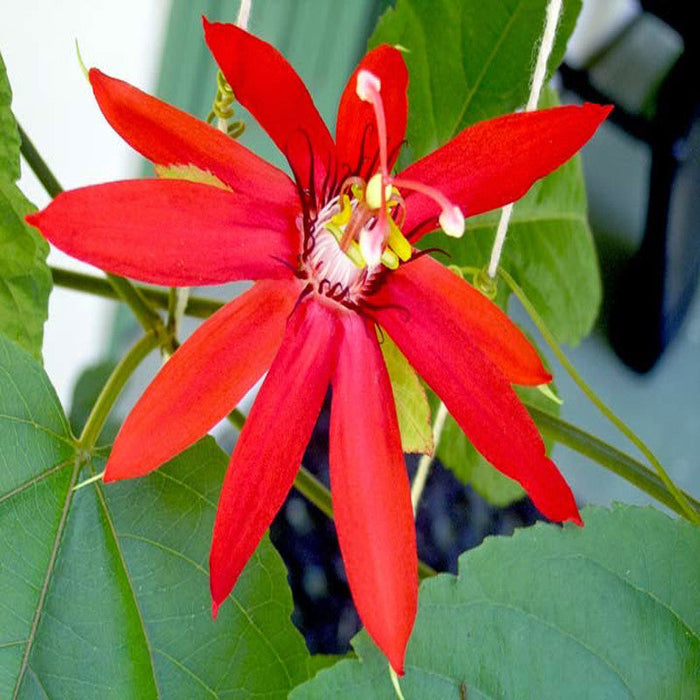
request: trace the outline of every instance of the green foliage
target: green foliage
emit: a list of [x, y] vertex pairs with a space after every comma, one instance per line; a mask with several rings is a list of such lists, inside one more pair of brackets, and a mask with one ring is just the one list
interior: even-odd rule
[[48, 314], [48, 299], [52, 284], [51, 274], [46, 263], [49, 246], [36, 230], [25, 223], [24, 216], [35, 210], [14, 184], [20, 174], [19, 151], [20, 142], [15, 121], [10, 109], [11, 93], [3, 62], [0, 55], [0, 330], [40, 359], [43, 336], [43, 326]]
[[5, 176], [12, 181], [18, 180], [20, 176], [19, 152], [20, 144], [20, 138], [11, 109], [12, 94], [8, 79], [4, 62], [0, 53], [0, 174]]
[[[700, 529], [682, 520], [674, 520], [652, 509], [617, 505], [611, 511], [599, 508], [583, 509], [586, 527], [541, 525], [517, 532], [512, 538], [489, 538], [482, 546], [461, 556], [459, 576], [441, 575], [422, 583], [416, 625], [408, 647], [405, 677], [400, 680], [405, 698], [575, 698], [695, 698], [700, 696], [700, 579]], [[363, 632], [353, 642], [360, 660], [344, 660], [291, 693], [293, 700], [338, 697], [368, 700], [395, 699], [385, 660]]]
[[[486, 3], [481, 0], [398, 0], [396, 8], [388, 10], [381, 18], [369, 42], [372, 47], [381, 43], [398, 44], [408, 49], [405, 58], [410, 72], [408, 140], [414, 159], [424, 155], [450, 139], [470, 124], [515, 110], [527, 101], [531, 71], [543, 25], [547, 0], [502, 0]], [[581, 0], [566, 0], [549, 67], [551, 73], [560, 63], [581, 7]]]
[[73, 486], [104, 467], [101, 461], [80, 453], [54, 391], [41, 367], [24, 351], [0, 335], [0, 593], [0, 695], [67, 697], [209, 697], [213, 695], [283, 697], [310, 674], [309, 657], [303, 640], [290, 621], [292, 604], [283, 563], [267, 539], [263, 541], [242, 575], [230, 599], [222, 605], [217, 621], [211, 620], [207, 560], [217, 497], [228, 459], [211, 438], [206, 438], [149, 477], [105, 486], [95, 484], [73, 492]]
[[430, 409], [425, 391], [418, 377], [408, 361], [388, 335], [384, 332], [381, 347], [391, 382], [400, 430], [403, 451], [407, 453], [432, 453], [433, 447], [432, 427], [430, 420]]

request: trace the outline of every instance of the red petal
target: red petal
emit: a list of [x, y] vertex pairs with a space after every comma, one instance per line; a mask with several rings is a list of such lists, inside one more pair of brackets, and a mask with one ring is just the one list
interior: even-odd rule
[[310, 299], [299, 304], [290, 319], [281, 348], [262, 386], [235, 447], [221, 493], [214, 529], [210, 560], [211, 588], [214, 612], [231, 591], [238, 577], [284, 500], [292, 484], [326, 394], [337, 351], [337, 319], [328, 308]]
[[368, 70], [381, 80], [381, 93], [386, 117], [388, 164], [390, 171], [397, 158], [405, 135], [408, 108], [407, 99], [408, 74], [401, 53], [393, 47], [382, 45], [369, 52], [362, 60], [348, 81], [340, 101], [336, 130], [336, 140], [341, 173], [344, 165], [347, 169], [347, 174], [357, 174], [367, 180], [379, 169], [379, 148], [375, 118], [372, 106], [358, 97], [356, 91], [357, 74], [361, 70]]
[[89, 75], [96, 99], [105, 117], [116, 131], [136, 150], [149, 160], [160, 165], [193, 165], [214, 175], [234, 190], [256, 198], [298, 207], [298, 196], [295, 187], [287, 175], [260, 158], [236, 141], [217, 129], [141, 91], [125, 82], [110, 77], [92, 68]]
[[145, 475], [169, 460], [202, 436], [226, 415], [243, 397], [269, 366], [281, 343], [287, 318], [298, 295], [298, 285], [293, 282], [275, 282], [263, 281], [225, 306], [200, 326], [163, 367], [133, 409], [119, 432], [107, 464], [104, 480], [111, 481]]
[[317, 110], [307, 89], [295, 71], [279, 51], [269, 44], [231, 24], [211, 23], [203, 18], [206, 42], [239, 102], [248, 109], [288, 159], [291, 168], [304, 188], [313, 180], [317, 195], [321, 196], [326, 175], [334, 170], [335, 148], [330, 133]]
[[410, 313], [412, 318], [428, 317], [442, 327], [456, 326], [499, 368], [512, 383], [534, 386], [550, 382], [552, 378], [543, 365], [536, 350], [518, 327], [489, 299], [455, 274], [428, 256], [422, 256], [388, 275], [385, 284], [371, 302], [380, 306], [400, 305]]
[[[543, 514], [554, 521], [570, 520], [582, 524], [572, 493], [554, 463], [546, 457], [544, 445], [532, 420], [503, 374], [474, 342], [473, 338], [461, 326], [447, 323], [443, 315], [424, 314], [419, 307], [411, 309], [411, 300], [401, 297], [399, 302], [403, 308], [387, 307], [374, 312], [377, 320], [397, 343], [415, 369], [438, 395], [479, 452], [497, 469], [520, 483]], [[409, 303], [409, 315], [404, 309]]]
[[293, 223], [256, 202], [216, 187], [184, 181], [151, 179], [116, 182], [73, 190], [60, 195], [44, 210], [26, 218], [51, 242], [66, 253], [113, 273], [156, 284], [192, 286], [227, 282], [239, 279], [282, 278], [291, 276], [290, 266], [296, 264], [299, 235]]
[[392, 390], [373, 326], [353, 314], [343, 318], [344, 333], [333, 381], [333, 397], [330, 430], [330, 473], [334, 514], [340, 547], [354, 602], [367, 631], [387, 657], [396, 672], [402, 674], [406, 647], [415, 619], [418, 587], [416, 541], [409, 486], [402, 450]]
[[[584, 104], [509, 115], [479, 123], [464, 130], [448, 143], [406, 169], [399, 177], [434, 186], [461, 208], [465, 216], [471, 216], [500, 207], [523, 196], [536, 180], [550, 173], [574, 155], [591, 137], [612, 108], [593, 104]], [[407, 216], [403, 228], [413, 241], [422, 233], [435, 228], [440, 210], [435, 202], [422, 194], [411, 192], [405, 194]]]

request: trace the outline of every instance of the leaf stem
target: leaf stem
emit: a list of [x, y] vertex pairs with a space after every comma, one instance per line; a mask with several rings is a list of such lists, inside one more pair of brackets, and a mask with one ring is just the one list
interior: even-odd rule
[[700, 513], [693, 508], [683, 492], [676, 486], [652, 451], [646, 445], [597, 395], [579, 374], [558, 345], [553, 335], [549, 330], [524, 292], [509, 273], [499, 267], [499, 275], [519, 300], [528, 313], [549, 346], [567, 372], [572, 378], [579, 388], [604, 416], [637, 447], [654, 468], [660, 479], [675, 499], [681, 508], [685, 517], [696, 524], [700, 524]]
[[146, 332], [152, 331], [160, 338], [164, 340], [167, 333], [165, 326], [160, 316], [153, 308], [135, 285], [125, 278], [110, 273], [106, 273], [107, 279], [121, 300], [124, 301], [134, 314], [139, 323]]
[[145, 357], [153, 350], [159, 346], [159, 337], [153, 332], [148, 332], [135, 343], [119, 362], [108, 379], [94, 404], [85, 424], [78, 441], [78, 448], [89, 452], [93, 449], [114, 404], [128, 380]]
[[[623, 452], [572, 424], [532, 405], [524, 402], [528, 410], [541, 433], [591, 459], [623, 478], [679, 514], [683, 515], [683, 510], [675, 497], [667, 488], [664, 483], [655, 473], [639, 462]], [[685, 497], [696, 511], [700, 511], [700, 502], [684, 493]]]

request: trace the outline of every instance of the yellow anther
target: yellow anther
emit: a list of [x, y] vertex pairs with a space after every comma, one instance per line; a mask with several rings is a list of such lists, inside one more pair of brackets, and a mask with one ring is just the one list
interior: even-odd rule
[[356, 241], [352, 241], [345, 254], [357, 268], [361, 270], [366, 268], [367, 266], [366, 262], [363, 256], [360, 248]]
[[392, 270], [398, 269], [399, 263], [399, 259], [392, 249], [387, 247], [383, 252], [381, 258], [381, 263], [386, 267]]
[[342, 197], [342, 206], [340, 211], [331, 218], [331, 222], [339, 226], [345, 226], [349, 221], [352, 214], [352, 208], [349, 196], [344, 194]]
[[[344, 253], [353, 264], [360, 270], [365, 269], [367, 265], [359, 246], [356, 241], [352, 241], [347, 249]], [[324, 228], [331, 233], [339, 244], [343, 236], [343, 230], [336, 223], [329, 221], [324, 224]]]
[[[377, 173], [371, 177], [366, 186], [365, 193], [366, 202], [371, 209], [375, 210], [380, 208], [382, 203], [381, 196], [382, 177], [381, 173]], [[391, 185], [386, 185], [384, 192], [384, 200], [387, 201], [391, 195], [392, 191]]]
[[412, 254], [412, 248], [410, 243], [404, 236], [401, 230], [397, 225], [391, 216], [387, 217], [389, 224], [389, 233], [387, 241], [388, 245], [396, 254], [401, 260], [405, 262], [409, 260]]
[[331, 221], [324, 223], [324, 228], [330, 232], [335, 237], [336, 241], [340, 243], [341, 238], [342, 240], [343, 233], [342, 229], [338, 225]]
[[354, 198], [359, 202], [364, 201], [364, 187], [360, 185], [354, 184], [350, 186]]

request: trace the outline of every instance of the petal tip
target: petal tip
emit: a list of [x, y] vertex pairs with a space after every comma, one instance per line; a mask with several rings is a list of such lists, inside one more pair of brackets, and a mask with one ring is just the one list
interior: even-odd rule
[[583, 109], [589, 113], [598, 123], [602, 123], [607, 118], [614, 108], [612, 104], [603, 105], [587, 102], [583, 104]]
[[215, 621], [216, 619], [218, 614], [219, 606], [220, 608], [220, 603], [213, 600], [212, 601], [212, 617]]
[[584, 522], [581, 517], [579, 511], [578, 513], [578, 509], [574, 514], [569, 517], [568, 520], [569, 521], [576, 525], [580, 527], [584, 527]]
[[25, 216], [25, 222], [39, 229], [40, 228], [39, 224], [41, 217], [41, 212], [34, 212], [36, 213], [29, 214]]

